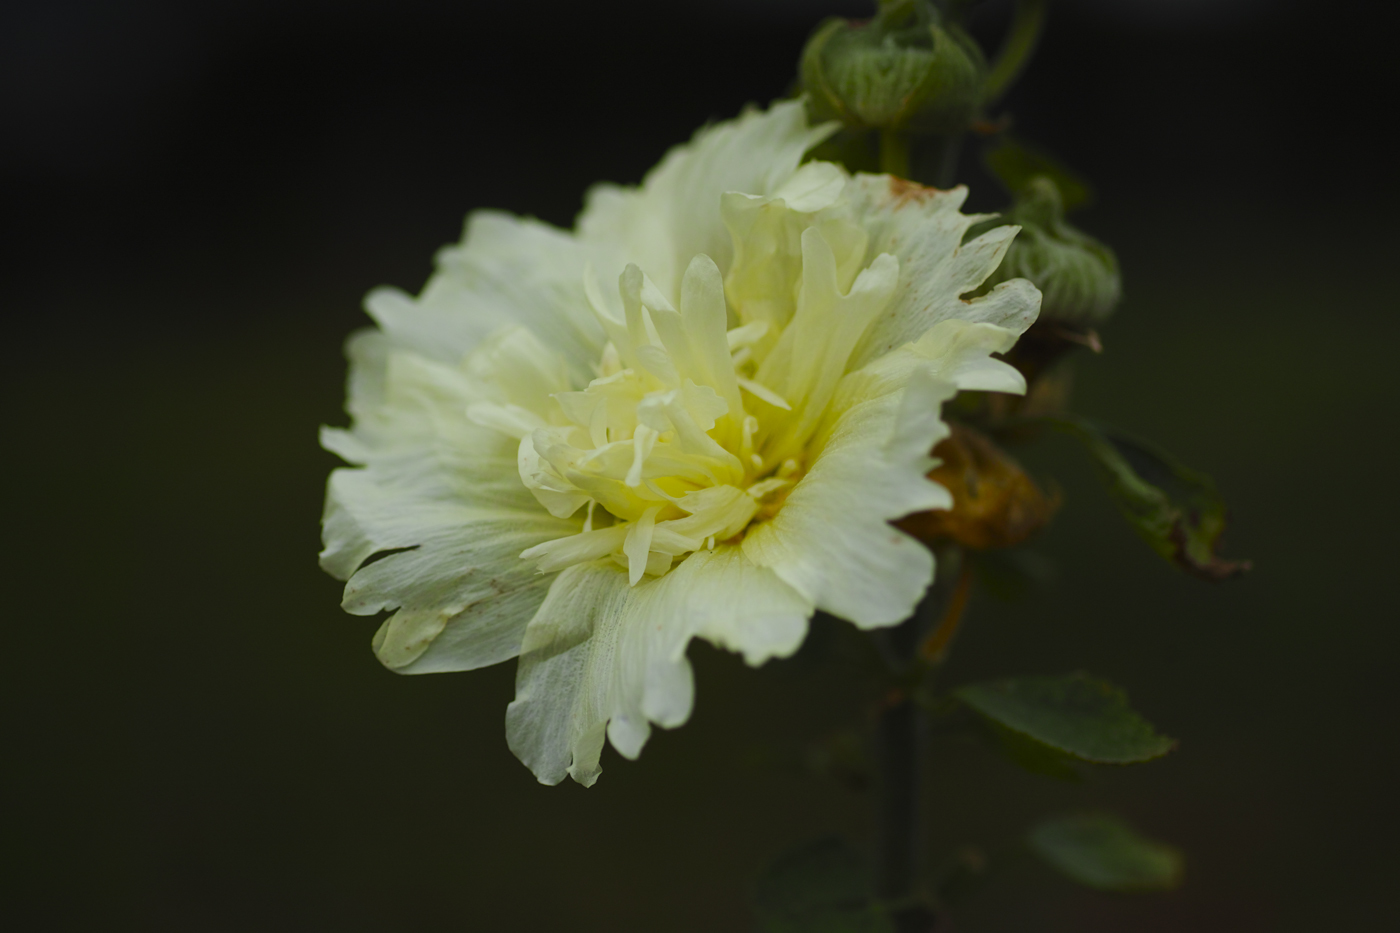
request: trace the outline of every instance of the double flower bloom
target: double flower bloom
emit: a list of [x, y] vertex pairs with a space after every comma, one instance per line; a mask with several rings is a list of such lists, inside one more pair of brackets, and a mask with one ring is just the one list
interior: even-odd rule
[[684, 650], [694, 636], [742, 653], [752, 665], [796, 651], [817, 608], [867, 628], [893, 625], [909, 615], [935, 573], [931, 552], [888, 522], [951, 504], [947, 491], [929, 479], [931, 448], [948, 434], [940, 406], [961, 390], [1024, 392], [1021, 374], [998, 359], [1036, 317], [1040, 295], [1026, 280], [1012, 280], [973, 300], [963, 300], [995, 272], [1017, 228], [1000, 227], [962, 244], [976, 217], [959, 213], [965, 190], [941, 192], [801, 158], [830, 128], [808, 127], [801, 103], [787, 103], [709, 128], [669, 154], [638, 189], [594, 188], [574, 233], [494, 212], [472, 215], [463, 243], [440, 253], [437, 272], [416, 300], [391, 289], [371, 293], [366, 306], [378, 325], [350, 340], [349, 430], [324, 429], [323, 444], [355, 466], [334, 471], [327, 494], [322, 565], [347, 583], [343, 607], [358, 615], [396, 609], [375, 635], [374, 648], [387, 667], [407, 673], [473, 669], [519, 656], [516, 698], [506, 713], [509, 746], [545, 782], [596, 780], [605, 736], [627, 758], [639, 754], [653, 723], [673, 728], [689, 716], [694, 688]]

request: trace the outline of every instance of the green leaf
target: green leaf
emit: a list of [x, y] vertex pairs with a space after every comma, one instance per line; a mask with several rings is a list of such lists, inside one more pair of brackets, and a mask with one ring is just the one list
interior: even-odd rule
[[1025, 734], [1009, 728], [992, 720], [985, 720], [1003, 755], [1010, 761], [1028, 772], [1066, 781], [1080, 781], [1084, 777], [1081, 759], [1031, 738]]
[[1045, 418], [1046, 423], [1078, 439], [1095, 459], [1102, 477], [1116, 505], [1138, 534], [1163, 557], [1199, 578], [1216, 581], [1235, 576], [1252, 568], [1248, 560], [1225, 560], [1214, 553], [1226, 525], [1226, 506], [1211, 477], [1186, 467], [1166, 452], [1111, 428], [1079, 417]]
[[1087, 180], [1044, 152], [1027, 145], [1009, 135], [1003, 135], [999, 143], [984, 150], [984, 162], [988, 170], [1015, 196], [1025, 193], [1034, 177], [1043, 176], [1049, 178], [1059, 191], [1063, 209], [1067, 212], [1092, 202], [1093, 192]]
[[1073, 880], [1100, 890], [1134, 892], [1171, 889], [1180, 884], [1183, 868], [1183, 856], [1174, 848], [1142, 837], [1117, 818], [1102, 812], [1055, 817], [1044, 821], [1032, 830], [1027, 839], [1030, 848], [1051, 865]]
[[1024, 746], [1027, 739], [1045, 766], [1036, 768], [1036, 761], [1019, 760], [1016, 744], [1007, 748], [1023, 767], [1050, 773], [1056, 753], [1076, 760], [1104, 764], [1126, 764], [1144, 762], [1164, 755], [1175, 747], [1176, 741], [1160, 735], [1128, 706], [1125, 693], [1082, 672], [1061, 676], [1019, 678], [968, 685], [953, 692], [955, 696], [991, 723], [996, 731]]
[[862, 858], [840, 839], [826, 837], [783, 855], [769, 868], [757, 885], [754, 904], [759, 929], [765, 933], [894, 933], [892, 922], [875, 898], [869, 872]]

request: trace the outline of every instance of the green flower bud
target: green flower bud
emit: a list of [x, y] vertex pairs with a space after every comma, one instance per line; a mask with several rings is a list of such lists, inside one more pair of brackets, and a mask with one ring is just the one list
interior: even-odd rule
[[998, 224], [1013, 223], [1022, 227], [997, 271], [985, 287], [1014, 278], [1027, 278], [1040, 289], [1043, 296], [1040, 319], [1074, 326], [1091, 327], [1104, 323], [1113, 312], [1121, 297], [1121, 279], [1117, 259], [1109, 247], [1071, 225], [1064, 218], [1064, 209], [1059, 189], [1048, 176], [1032, 177], [1019, 194], [1016, 205], [999, 220]]
[[800, 68], [813, 117], [818, 120], [837, 119], [855, 130], [882, 129], [918, 135], [962, 133], [980, 109], [987, 66], [976, 43], [956, 25], [943, 24], [939, 13], [929, 0], [894, 0], [882, 4], [876, 18], [864, 23], [832, 18], [821, 25], [806, 44]]

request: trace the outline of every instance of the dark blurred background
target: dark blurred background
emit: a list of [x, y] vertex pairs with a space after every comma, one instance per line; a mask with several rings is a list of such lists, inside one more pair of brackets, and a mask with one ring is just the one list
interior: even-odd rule
[[[786, 92], [805, 34], [826, 13], [864, 14], [863, 2], [530, 3], [11, 0], [0, 11], [0, 201], [3, 205], [8, 620], [4, 735], [9, 929], [198, 931], [745, 930], [752, 880], [789, 843], [835, 831], [868, 843], [869, 800], [804, 768], [811, 742], [865, 722], [868, 686], [821, 647], [760, 670], [697, 644], [698, 707], [686, 728], [656, 735], [637, 764], [608, 753], [598, 786], [542, 788], [507, 751], [502, 726], [514, 665], [459, 675], [401, 679], [382, 670], [368, 648], [375, 621], [341, 614], [338, 584], [315, 567], [323, 481], [336, 460], [316, 447], [317, 425], [344, 423], [342, 338], [366, 322], [359, 298], [381, 282], [416, 290], [470, 208], [502, 207], [568, 226], [593, 180], [632, 181], [700, 124]], [[1383, 142], [1397, 78], [1389, 31], [1344, 5], [1261, 0], [1066, 0], [1055, 5], [1041, 54], [1008, 103], [1020, 130], [1093, 178], [1100, 199], [1078, 222], [1118, 248], [1129, 298], [1103, 333], [1108, 352], [1079, 366], [1078, 409], [1153, 439], [1218, 479], [1234, 510], [1226, 554], [1256, 560], [1248, 579], [1215, 587], [1172, 572], [1119, 521], [1074, 449], [1051, 443], [1027, 460], [1062, 486], [1067, 504], [1040, 546], [1058, 565], [1053, 585], [1020, 606], [978, 600], [948, 670], [949, 681], [1084, 668], [1128, 687], [1136, 707], [1182, 744], [1170, 759], [1068, 785], [1021, 774], [979, 745], [945, 738], [933, 744], [931, 852], [972, 845], [1006, 856], [958, 926], [967, 932], [1393, 930], [1396, 848], [1394, 529], [1395, 155]], [[1189, 853], [1187, 883], [1175, 894], [1130, 898], [1083, 892], [1015, 853], [1024, 826], [1046, 811], [1103, 804]], [[1005, 22], [1006, 3], [993, 0], [977, 26], [991, 40]], [[973, 203], [995, 208], [995, 189], [980, 184]]]

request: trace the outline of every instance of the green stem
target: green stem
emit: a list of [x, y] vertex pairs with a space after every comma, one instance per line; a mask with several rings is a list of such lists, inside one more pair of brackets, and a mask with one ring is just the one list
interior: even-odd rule
[[[877, 892], [889, 902], [909, 899], [917, 885], [923, 845], [921, 797], [924, 719], [922, 712], [912, 699], [905, 697], [881, 710], [877, 726], [878, 766], [879, 770]], [[920, 637], [920, 619], [918, 613], [887, 633], [886, 646], [891, 654], [906, 664], [913, 661]]]
[[[915, 905], [922, 876], [923, 855], [926, 842], [922, 798], [924, 771], [926, 722], [924, 713], [907, 691], [882, 709], [877, 726], [878, 787], [877, 894], [890, 904]], [[957, 551], [950, 549], [936, 555], [937, 577], [913, 615], [898, 626], [880, 632], [882, 652], [898, 677], [906, 680], [920, 663], [919, 646], [930, 629], [940, 621], [959, 581]], [[908, 908], [895, 911], [896, 930], [918, 929], [918, 910]]]
[[917, 180], [941, 189], [950, 189], [956, 182], [957, 168], [963, 140], [963, 135], [953, 135], [924, 137], [919, 148], [919, 171]]
[[1045, 0], [1017, 0], [1012, 22], [1007, 37], [992, 66], [985, 84], [985, 103], [990, 106], [1006, 93], [1015, 82], [1029, 62], [1043, 30], [1046, 12]]
[[910, 174], [910, 150], [908, 138], [898, 131], [887, 129], [880, 129], [879, 158], [881, 172], [901, 178], [908, 179]]

